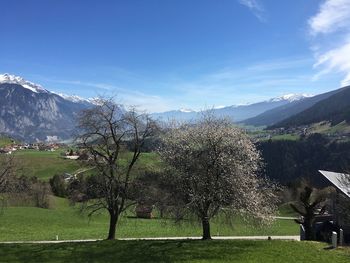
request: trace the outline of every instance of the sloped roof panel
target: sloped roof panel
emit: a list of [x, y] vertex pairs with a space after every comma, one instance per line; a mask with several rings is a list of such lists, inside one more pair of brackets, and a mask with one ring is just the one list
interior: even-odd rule
[[347, 196], [350, 198], [350, 174], [332, 172], [330, 171], [319, 170], [320, 173], [325, 177], [336, 187]]

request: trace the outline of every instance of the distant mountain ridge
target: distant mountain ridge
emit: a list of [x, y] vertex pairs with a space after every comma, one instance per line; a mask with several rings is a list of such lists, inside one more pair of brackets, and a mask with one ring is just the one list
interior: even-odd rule
[[[266, 111], [284, 105], [307, 98], [311, 97], [311, 95], [303, 94], [287, 94], [287, 95], [256, 103], [249, 104], [243, 105], [235, 105], [224, 107], [210, 109], [216, 117], [229, 117], [232, 121], [237, 122], [241, 121], [245, 119], [253, 117]], [[152, 113], [151, 115], [154, 119], [159, 120], [165, 121], [169, 120], [188, 121], [194, 121], [200, 117], [201, 112], [197, 112], [192, 110], [184, 109], [176, 110], [158, 113]]]
[[329, 121], [333, 125], [337, 124], [344, 121], [350, 123], [350, 85], [339, 90], [334, 94], [316, 103], [311, 107], [299, 113], [281, 121], [272, 126], [273, 128], [278, 127], [295, 127], [304, 125], [308, 125], [319, 122], [324, 121]]
[[277, 123], [299, 113], [311, 107], [320, 101], [326, 99], [342, 90], [340, 89], [337, 90], [335, 90], [310, 97], [305, 98], [301, 100], [293, 101], [291, 103], [280, 106], [264, 112], [251, 118], [246, 119], [240, 122], [246, 125], [261, 126], [272, 126]]
[[29, 142], [38, 140], [42, 141], [55, 139], [59, 140], [63, 140], [72, 138], [76, 124], [75, 120], [78, 112], [89, 107], [93, 106], [92, 102], [83, 99], [74, 101], [68, 96], [66, 97], [53, 93], [34, 83], [27, 81], [20, 77], [8, 74], [2, 74], [0, 78], [0, 133]]
[[[76, 117], [79, 112], [98, 103], [98, 99], [85, 99], [78, 96], [71, 96], [50, 91], [41, 86], [14, 75], [8, 74], [1, 74], [0, 79], [0, 134], [5, 134], [28, 142], [33, 141], [42, 141], [55, 139], [60, 140], [71, 139], [76, 128]], [[235, 105], [210, 109], [216, 117], [228, 117], [233, 121], [247, 125], [280, 127], [304, 124], [320, 120], [328, 120], [332, 122], [350, 120], [350, 86], [314, 96], [303, 94], [290, 94], [260, 102], [244, 105]], [[174, 120], [181, 121], [195, 121], [201, 116], [202, 112], [197, 112], [190, 109], [181, 109], [167, 112], [149, 114], [155, 119], [162, 121]]]

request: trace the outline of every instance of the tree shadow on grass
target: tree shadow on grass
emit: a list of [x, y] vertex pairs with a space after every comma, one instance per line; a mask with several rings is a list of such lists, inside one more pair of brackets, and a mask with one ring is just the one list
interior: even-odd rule
[[[135, 216], [129, 215], [130, 216], [124, 216], [129, 219], [141, 220], [140, 219], [151, 220], [164, 221], [168, 221], [166, 220], [176, 223], [178, 223], [176, 218], [170, 217], [161, 217], [155, 216], [151, 218], [143, 218]], [[191, 220], [189, 219], [182, 219], [181, 221], [187, 222], [191, 222]]]
[[[101, 260], [101, 262], [173, 262], [177, 261], [179, 262], [189, 260], [214, 260], [219, 258], [223, 255], [227, 254], [227, 247], [222, 245], [220, 241], [185, 240], [181, 241], [134, 241], [130, 242], [120, 241], [109, 243], [105, 242], [101, 250], [87, 252], [90, 259], [93, 258]], [[250, 246], [257, 246], [252, 244], [248, 245], [246, 244], [244, 248], [236, 247], [232, 249], [232, 251], [236, 257]], [[79, 256], [74, 259], [79, 260]]]
[[11, 262], [15, 261], [32, 263], [41, 262], [147, 262], [176, 262], [198, 260], [198, 261], [205, 260], [212, 261], [227, 257], [228, 253], [232, 255], [235, 260], [239, 260], [243, 254], [250, 250], [256, 249], [260, 246], [261, 242], [224, 242], [216, 240], [209, 241], [195, 240], [183, 240], [179, 241], [102, 241], [87, 243], [38, 244], [5, 245], [0, 247], [0, 253], [5, 257], [2, 257], [3, 262]]

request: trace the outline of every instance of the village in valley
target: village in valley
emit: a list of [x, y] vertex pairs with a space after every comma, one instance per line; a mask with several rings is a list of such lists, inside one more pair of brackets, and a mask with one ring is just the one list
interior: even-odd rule
[[66, 148], [66, 145], [57, 143], [50, 144], [40, 143], [39, 143], [19, 144], [14, 141], [12, 141], [12, 143], [1, 148], [0, 149], [0, 153], [3, 154], [11, 154], [16, 151], [19, 150], [29, 150], [48, 151], [55, 151], [64, 148]]

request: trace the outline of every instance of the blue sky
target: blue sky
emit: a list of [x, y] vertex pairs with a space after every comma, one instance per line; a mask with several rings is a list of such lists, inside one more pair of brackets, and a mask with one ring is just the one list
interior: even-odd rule
[[11, 0], [0, 0], [0, 73], [6, 72], [24, 77], [53, 91], [85, 97], [93, 97], [99, 95], [115, 95], [123, 104], [134, 105], [151, 112], [156, 112], [182, 108], [201, 109], [211, 107], [255, 102], [289, 93], [302, 93], [315, 94], [334, 89], [350, 82], [350, 0], [299, 0], [287, 1], [265, 0], [143, 0], [114, 1], [66, 0], [33, 0], [29, 1]]

